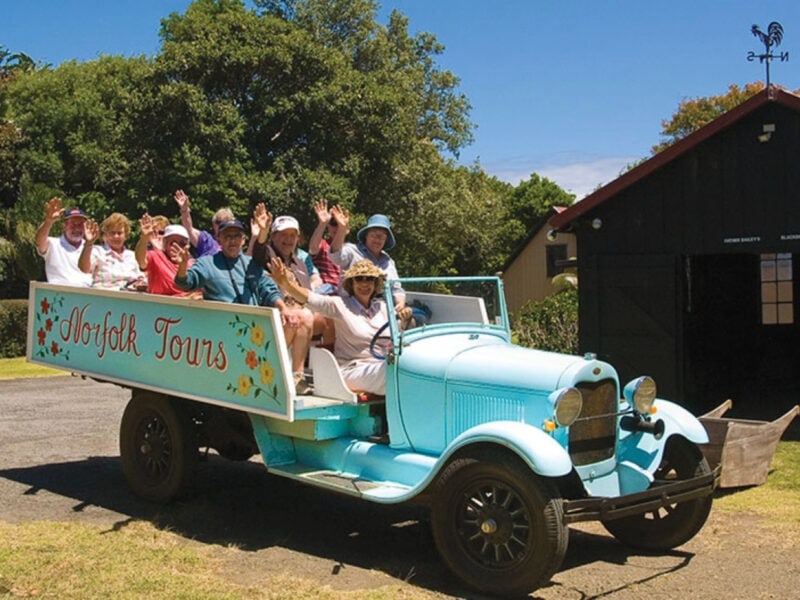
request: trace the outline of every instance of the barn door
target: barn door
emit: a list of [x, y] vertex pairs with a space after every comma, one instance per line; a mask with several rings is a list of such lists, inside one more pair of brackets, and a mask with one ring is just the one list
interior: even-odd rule
[[792, 315], [788, 322], [778, 323], [764, 322], [759, 254], [696, 255], [689, 259], [690, 303], [687, 309], [684, 338], [687, 349], [685, 367], [688, 394], [700, 408], [710, 408], [729, 398], [733, 400], [736, 415], [762, 419], [764, 411], [774, 416], [796, 404], [800, 387], [800, 331], [798, 303], [795, 299], [800, 298], [800, 273], [797, 254], [793, 258], [792, 288]]
[[674, 256], [652, 255], [598, 256], [595, 284], [597, 288], [596, 339], [598, 356], [610, 362], [618, 371], [623, 386], [630, 378], [640, 375], [650, 375], [656, 380], [659, 396], [680, 401], [676, 396], [680, 390], [679, 327], [678, 261]]

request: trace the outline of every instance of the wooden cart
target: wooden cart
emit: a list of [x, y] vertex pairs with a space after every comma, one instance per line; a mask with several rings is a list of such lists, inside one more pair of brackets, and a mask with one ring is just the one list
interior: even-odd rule
[[710, 466], [722, 465], [720, 487], [737, 487], [761, 485], [766, 482], [771, 462], [780, 438], [791, 422], [800, 412], [800, 406], [796, 405], [782, 416], [771, 422], [767, 421], [726, 418], [722, 416], [732, 407], [733, 401], [729, 399], [699, 418], [708, 432], [710, 442], [700, 446]]

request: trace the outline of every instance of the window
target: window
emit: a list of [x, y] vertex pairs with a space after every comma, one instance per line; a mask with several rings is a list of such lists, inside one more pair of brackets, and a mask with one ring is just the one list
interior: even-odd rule
[[567, 259], [567, 244], [553, 244], [545, 246], [546, 250], [546, 267], [547, 277], [551, 278], [564, 271], [564, 267], [558, 264], [559, 261], [563, 261]]
[[762, 324], [767, 325], [794, 324], [793, 279], [793, 262], [792, 255], [787, 253], [779, 253], [777, 254], [762, 254], [760, 264]]

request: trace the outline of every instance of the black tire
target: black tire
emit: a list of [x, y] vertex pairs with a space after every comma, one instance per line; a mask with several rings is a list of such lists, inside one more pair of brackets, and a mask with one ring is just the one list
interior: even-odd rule
[[[642, 514], [604, 522], [604, 527], [622, 543], [635, 548], [651, 551], [665, 551], [684, 544], [701, 530], [710, 513], [713, 497], [709, 496], [682, 502]], [[655, 473], [654, 487], [660, 482], [682, 480], [710, 473], [710, 467], [699, 449], [687, 439], [675, 437], [669, 441], [661, 463]]]
[[135, 392], [123, 413], [120, 429], [120, 449], [123, 471], [130, 487], [135, 494], [147, 500], [163, 503], [169, 502], [184, 495], [192, 479], [198, 460], [198, 454], [193, 427], [190, 420], [180, 409], [179, 401], [160, 394], [149, 392]]
[[500, 455], [491, 457], [491, 461], [481, 461], [471, 458], [456, 459], [446, 467], [439, 478], [431, 512], [433, 534], [438, 551], [449, 569], [468, 586], [486, 593], [508, 597], [526, 595], [549, 581], [562, 563], [568, 544], [568, 528], [564, 524], [562, 503], [553, 484], [539, 478], [518, 459]]

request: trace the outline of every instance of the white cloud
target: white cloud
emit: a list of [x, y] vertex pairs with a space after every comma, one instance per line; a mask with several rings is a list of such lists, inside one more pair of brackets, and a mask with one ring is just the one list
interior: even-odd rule
[[640, 159], [635, 157], [605, 157], [582, 154], [566, 153], [564, 154], [535, 160], [515, 159], [500, 161], [482, 165], [485, 171], [501, 180], [516, 185], [535, 173], [554, 182], [566, 191], [575, 195], [578, 201], [599, 187], [617, 178], [629, 164]]

